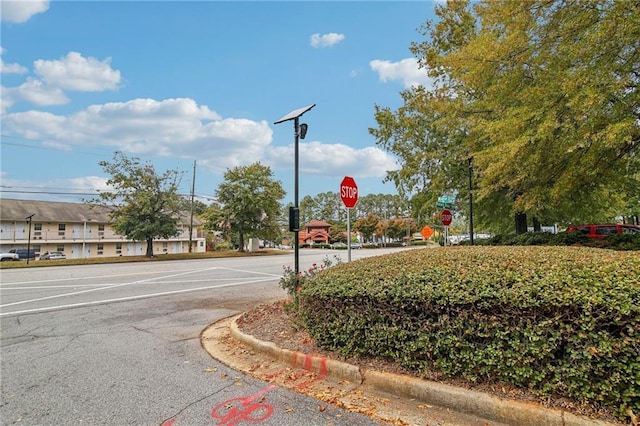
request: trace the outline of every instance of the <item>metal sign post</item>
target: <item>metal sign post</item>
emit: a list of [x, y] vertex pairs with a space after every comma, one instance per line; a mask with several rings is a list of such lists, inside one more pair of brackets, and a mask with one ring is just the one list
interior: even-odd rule
[[357, 185], [355, 181], [352, 177], [345, 176], [342, 181], [340, 185], [340, 195], [343, 202], [347, 210], [347, 238], [348, 262], [352, 261], [351, 260], [351, 241], [350, 218], [350, 211], [356, 204], [358, 200], [358, 189]]

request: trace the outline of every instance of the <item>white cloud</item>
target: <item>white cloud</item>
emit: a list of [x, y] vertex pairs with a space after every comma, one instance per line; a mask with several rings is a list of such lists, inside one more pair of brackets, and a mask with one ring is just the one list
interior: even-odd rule
[[373, 60], [369, 62], [370, 67], [373, 71], [378, 73], [380, 81], [385, 82], [398, 80], [402, 81], [405, 88], [421, 85], [426, 86], [431, 85], [431, 80], [424, 69], [419, 68], [417, 59], [413, 58], [407, 58], [397, 62], [393, 62], [385, 60]]
[[4, 114], [14, 103], [15, 102], [12, 97], [10, 89], [5, 88], [4, 86], [0, 86], [0, 114]]
[[27, 77], [27, 81], [18, 87], [10, 88], [5, 88], [2, 95], [3, 101], [6, 99], [13, 103], [20, 101], [25, 101], [39, 106], [60, 105], [68, 103], [69, 99], [65, 95], [61, 89], [44, 84], [42, 81]]
[[0, 57], [0, 73], [7, 74], [23, 74], [27, 72], [27, 68], [15, 63], [5, 64]]
[[[27, 102], [39, 106], [61, 105], [70, 102], [63, 90], [93, 92], [117, 89], [121, 79], [121, 72], [110, 67], [110, 57], [102, 61], [92, 57], [85, 58], [78, 52], [69, 52], [66, 57], [56, 60], [35, 60], [33, 69], [39, 78], [28, 77], [24, 83], [19, 86], [10, 88], [2, 87], [2, 102], [0, 110], [4, 114], [15, 102]], [[14, 63], [11, 69], [17, 72], [27, 69]], [[3, 72], [7, 72], [4, 65], [2, 69]]]
[[[3, 60], [0, 57], [0, 73], [7, 74], [23, 74], [27, 72], [27, 68], [15, 63], [11, 64], [5, 64]], [[0, 55], [4, 54], [7, 50], [1, 47], [0, 48]]]
[[329, 33], [325, 34], [316, 33], [310, 36], [310, 45], [315, 48], [331, 47], [332, 46], [339, 43], [345, 39], [344, 34], [333, 33]]
[[0, 3], [0, 15], [2, 21], [18, 23], [23, 23], [29, 20], [33, 16], [39, 13], [45, 12], [49, 7], [49, 0], [10, 0], [12, 1], [2, 0]]
[[202, 165], [218, 173], [229, 167], [250, 164], [263, 158], [264, 152], [272, 140], [272, 131], [266, 121], [255, 121], [239, 118], [223, 118], [206, 106], [198, 106], [194, 100], [186, 98], [157, 101], [152, 99], [136, 99], [126, 102], [93, 105], [70, 116], [62, 116], [35, 110], [8, 114], [3, 117], [3, 126], [8, 130], [27, 138], [74, 145], [95, 145], [106, 146], [136, 155], [149, 154], [182, 158], [197, 158]]
[[108, 178], [95, 176], [86, 176], [67, 178], [56, 178], [38, 181], [14, 179], [6, 172], [0, 172], [0, 183], [3, 189], [3, 193], [7, 198], [34, 200], [34, 192], [41, 192], [36, 199], [52, 201], [68, 201], [79, 202], [85, 199], [89, 199], [93, 198], [90, 194], [97, 195], [98, 191], [103, 191], [112, 189], [106, 183]]
[[[315, 141], [307, 143], [300, 143], [299, 148], [299, 157], [300, 171], [306, 174], [320, 176], [328, 176], [351, 175], [358, 177], [385, 177], [388, 170], [396, 170], [398, 166], [394, 158], [385, 152], [375, 147], [356, 148], [342, 144], [328, 144]], [[272, 147], [268, 149], [267, 162], [278, 168], [290, 168], [294, 154], [294, 147], [291, 145], [286, 147]]]
[[[95, 176], [86, 176], [82, 177], [79, 177], [64, 179], [63, 185], [59, 187], [68, 188], [73, 191], [78, 191], [76, 192], [91, 190], [99, 191], [112, 190], [112, 188], [107, 185], [108, 178]], [[57, 187], [60, 186], [56, 184]]]
[[49, 61], [45, 60], [38, 60], [34, 62], [34, 71], [48, 84], [62, 89], [78, 91], [93, 92], [117, 89], [121, 79], [120, 71], [112, 69], [110, 63], [112, 58], [107, 58], [102, 61], [92, 57], [85, 58], [79, 52], [69, 52], [66, 57], [56, 60]]

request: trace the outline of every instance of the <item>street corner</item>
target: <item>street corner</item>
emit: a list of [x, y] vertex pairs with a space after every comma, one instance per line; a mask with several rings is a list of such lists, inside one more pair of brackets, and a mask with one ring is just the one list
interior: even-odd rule
[[231, 336], [230, 326], [238, 316], [231, 316], [217, 321], [211, 324], [203, 330], [200, 337], [201, 345], [206, 352], [213, 358], [233, 369], [241, 372], [250, 373], [254, 372], [262, 368], [267, 368], [267, 365], [262, 365], [262, 363], [271, 364], [273, 363], [270, 359], [260, 356], [248, 346], [243, 344]]
[[318, 410], [323, 411], [333, 407], [338, 407], [350, 412], [362, 414], [381, 422], [400, 426], [417, 425], [502, 426], [500, 423], [490, 422], [474, 416], [464, 415], [414, 398], [406, 397], [387, 392], [374, 387], [364, 381], [358, 367], [326, 358], [278, 348], [274, 343], [261, 341], [239, 331], [234, 321], [240, 316], [234, 316], [219, 321], [204, 329], [201, 336], [202, 345], [212, 357], [233, 369], [275, 386], [288, 389], [318, 400]]

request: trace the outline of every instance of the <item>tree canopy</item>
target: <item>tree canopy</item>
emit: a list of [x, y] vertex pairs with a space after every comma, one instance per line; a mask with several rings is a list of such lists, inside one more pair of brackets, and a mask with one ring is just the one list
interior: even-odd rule
[[109, 205], [114, 209], [110, 215], [113, 222], [113, 228], [116, 232], [136, 241], [147, 241], [146, 257], [153, 257], [153, 238], [168, 238], [178, 235], [179, 211], [182, 201], [177, 193], [179, 173], [175, 170], [169, 170], [159, 175], [150, 163], [142, 164], [139, 158], [130, 158], [120, 152], [115, 152], [112, 162], [102, 161], [98, 164], [111, 176], [107, 181], [107, 185], [114, 190], [101, 192], [99, 198], [88, 202], [92, 205]]
[[280, 233], [278, 219], [281, 212], [280, 201], [286, 194], [280, 181], [273, 180], [271, 169], [258, 162], [248, 166], [242, 166], [227, 170], [224, 175], [224, 180], [215, 192], [219, 206], [214, 206], [212, 211], [217, 220], [213, 220], [217, 227], [227, 228], [237, 235], [239, 250], [243, 252], [245, 237], [249, 235], [260, 238], [275, 239]]
[[564, 223], [583, 220], [609, 220], [618, 215], [640, 215], [637, 189], [639, 185], [640, 116], [638, 84], [640, 76], [640, 6], [633, 2], [601, 0], [511, 1], [489, 1], [473, 2], [455, 0], [436, 7], [437, 21], [428, 21], [422, 28], [423, 41], [410, 45], [421, 67], [434, 80], [431, 87], [413, 87], [402, 92], [403, 105], [396, 112], [377, 105], [375, 116], [378, 127], [369, 130], [379, 145], [397, 155], [402, 167], [388, 175], [402, 193], [412, 197], [414, 209], [434, 210], [437, 197], [447, 192], [457, 192], [459, 202], [468, 197], [467, 171], [472, 165], [477, 218], [486, 226], [504, 227], [504, 219], [526, 214], [541, 221]]

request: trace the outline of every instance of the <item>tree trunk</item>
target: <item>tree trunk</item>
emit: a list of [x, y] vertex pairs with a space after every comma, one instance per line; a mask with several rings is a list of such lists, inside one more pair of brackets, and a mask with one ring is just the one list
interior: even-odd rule
[[520, 212], [519, 212], [515, 214], [515, 220], [516, 234], [522, 234], [527, 232], [527, 217], [526, 213]]
[[153, 257], [153, 239], [148, 237], [147, 242], [146, 257]]
[[244, 252], [244, 236], [243, 232], [240, 231], [239, 234], [239, 244], [238, 251], [240, 252]]
[[534, 232], [541, 232], [541, 224], [539, 221], [537, 217], [533, 217], [532, 222], [533, 220], [533, 227]]

